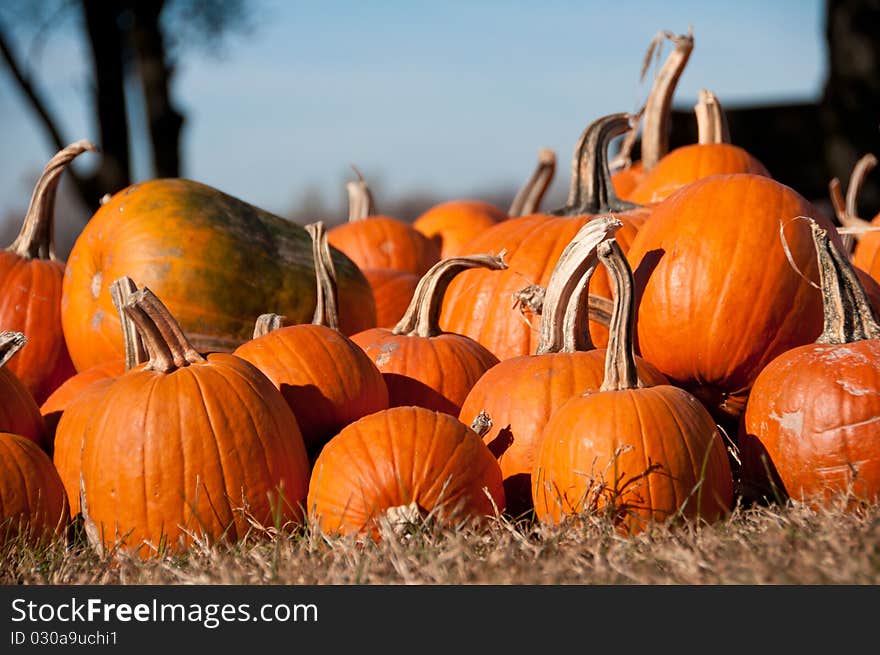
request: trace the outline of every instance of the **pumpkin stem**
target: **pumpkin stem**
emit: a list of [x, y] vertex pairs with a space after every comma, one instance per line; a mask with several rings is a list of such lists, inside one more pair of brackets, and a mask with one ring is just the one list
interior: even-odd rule
[[[577, 233], [562, 252], [552, 273], [545, 292], [540, 327], [540, 337], [536, 354], [590, 350], [594, 348], [588, 326], [588, 303], [582, 301], [593, 273], [598, 263], [596, 247], [622, 226], [622, 222], [612, 217], [600, 217], [587, 222]], [[577, 296], [579, 307], [570, 310], [572, 295]]]
[[56, 259], [54, 248], [54, 211], [57, 188], [62, 174], [70, 162], [80, 154], [86, 151], [97, 152], [97, 147], [87, 140], [81, 140], [68, 145], [49, 160], [35, 186], [20, 232], [8, 249], [23, 258]]
[[698, 144], [725, 144], [730, 143], [729, 131], [726, 114], [716, 96], [711, 90], [703, 89], [699, 92], [698, 102], [694, 107], [698, 130]]
[[597, 249], [599, 258], [608, 271], [612, 283], [615, 300], [609, 331], [609, 342], [607, 346], [604, 377], [600, 391], [617, 391], [638, 388], [644, 386], [639, 379], [633, 348], [633, 342], [635, 322], [633, 280], [632, 272], [627, 260], [616, 239], [612, 238], [600, 243]]
[[638, 127], [644, 113], [644, 106], [633, 116], [631, 123], [631, 129], [626, 133], [621, 141], [619, 149], [613, 159], [609, 161], [609, 169], [615, 171], [629, 168], [632, 164], [632, 151], [637, 140], [638, 134]]
[[284, 326], [286, 317], [284, 316], [272, 313], [266, 313], [259, 316], [255, 323], [253, 339], [259, 338], [267, 334]]
[[123, 276], [113, 282], [110, 286], [111, 298], [119, 316], [123, 337], [125, 369], [127, 371], [148, 360], [146, 349], [135, 324], [124, 310], [125, 305], [132, 295], [137, 290], [137, 286], [129, 276]]
[[633, 116], [626, 113], [618, 113], [602, 117], [590, 124], [583, 132], [576, 146], [572, 164], [570, 190], [567, 204], [562, 208], [550, 214], [562, 216], [572, 216], [625, 211], [638, 206], [622, 200], [617, 195], [612, 184], [608, 161], [608, 149], [612, 140], [617, 136], [632, 128], [631, 123]]
[[313, 317], [312, 324], [319, 325], [335, 329], [339, 329], [337, 282], [336, 272], [327, 238], [325, 227], [323, 221], [319, 221], [304, 226], [312, 239], [313, 258], [315, 267], [317, 287], [316, 300], [316, 307]]
[[644, 77], [654, 52], [664, 39], [668, 39], [674, 44], [674, 48], [655, 78], [645, 106], [641, 146], [641, 159], [643, 170], [647, 172], [653, 168], [668, 151], [671, 116], [672, 100], [677, 83], [686, 66], [694, 45], [693, 31], [691, 27], [686, 35], [675, 35], [666, 31], [660, 32], [649, 46], [642, 72]]
[[350, 181], [346, 183], [346, 187], [349, 201], [349, 209], [348, 222], [353, 222], [364, 219], [374, 214], [375, 210], [373, 197], [368, 185], [358, 168], [352, 165], [358, 179], [355, 181]]
[[27, 342], [27, 338], [22, 332], [8, 331], [4, 331], [0, 333], [0, 367], [4, 366]]
[[555, 151], [548, 148], [544, 148], [539, 151], [538, 164], [530, 177], [518, 191], [508, 211], [508, 215], [512, 217], [524, 216], [536, 213], [539, 209], [544, 197], [552, 182], [555, 175], [556, 163]]
[[481, 267], [493, 270], [503, 270], [507, 268], [504, 258], [506, 249], [497, 255], [483, 254], [447, 258], [438, 262], [431, 267], [420, 280], [416, 288], [412, 299], [404, 315], [392, 330], [395, 335], [430, 337], [442, 334], [439, 324], [439, 319], [444, 295], [449, 284], [458, 273], [467, 269]]
[[820, 281], [823, 299], [824, 330], [815, 343], [828, 344], [842, 344], [869, 339], [880, 339], [880, 327], [870, 302], [851, 262], [831, 241], [826, 230], [810, 219], [812, 235], [817, 251]]
[[166, 307], [149, 288], [144, 287], [130, 295], [123, 308], [137, 326], [149, 355], [149, 360], [145, 369], [166, 373], [170, 373], [177, 369], [196, 363], [205, 361], [188, 340], [179, 324]]
[[857, 161], [852, 171], [844, 200], [839, 179], [834, 177], [829, 184], [829, 190], [832, 204], [836, 215], [841, 225], [851, 230], [844, 235], [859, 241], [865, 232], [871, 231], [872, 223], [858, 216], [857, 205], [858, 197], [867, 175], [877, 164], [877, 158], [872, 154], [868, 153]]
[[492, 419], [485, 410], [481, 410], [473, 420], [469, 427], [480, 437], [482, 437], [491, 430], [493, 423]]

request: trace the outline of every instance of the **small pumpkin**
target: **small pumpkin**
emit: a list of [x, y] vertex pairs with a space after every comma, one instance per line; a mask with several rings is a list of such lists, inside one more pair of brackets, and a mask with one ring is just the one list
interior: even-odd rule
[[326, 533], [380, 537], [382, 517], [392, 522], [406, 520], [417, 522], [429, 515], [443, 525], [456, 525], [469, 520], [482, 520], [504, 510], [505, 501], [500, 469], [492, 454], [473, 430], [452, 415], [412, 406], [391, 408], [364, 417], [346, 427], [325, 446], [315, 463], [309, 486], [308, 506], [318, 526]]
[[[680, 388], [665, 384], [646, 386], [639, 378], [633, 351], [633, 312], [618, 312], [613, 319], [601, 388], [571, 398], [554, 411], [542, 434], [532, 475], [534, 508], [538, 519], [556, 524], [569, 515], [592, 511], [607, 512], [621, 531], [635, 535], [650, 521], [662, 521], [679, 516], [713, 522], [731, 510], [733, 499], [733, 477], [722, 438], [711, 415], [696, 398]], [[598, 246], [599, 258], [621, 282], [622, 302], [633, 306], [632, 273], [621, 250], [612, 237]], [[615, 325], [628, 320], [628, 326]]]
[[421, 276], [412, 273], [387, 269], [367, 269], [363, 272], [372, 289], [376, 308], [376, 327], [383, 328], [393, 328], [403, 316], [413, 297]]
[[18, 353], [27, 342], [25, 335], [19, 332], [5, 331], [0, 333], [0, 431], [17, 434], [29, 439], [42, 448], [47, 449], [46, 426], [39, 409], [32, 395], [21, 381], [7, 366], [12, 357]]
[[17, 434], [0, 432], [0, 549], [11, 543], [22, 540], [31, 546], [40, 544], [62, 533], [67, 524], [68, 512], [65, 493], [61, 481], [48, 456], [32, 440]]
[[61, 297], [65, 263], [56, 256], [54, 244], [54, 213], [57, 188], [64, 170], [81, 153], [97, 150], [91, 142], [80, 140], [67, 146], [50, 159], [37, 182], [19, 234], [12, 244], [0, 253], [0, 325], [4, 329], [24, 332], [28, 338], [28, 344], [16, 358], [8, 364], [10, 370], [18, 376], [38, 404], [42, 403], [54, 389], [76, 372], [63, 335], [61, 320]]
[[90, 539], [97, 547], [117, 546], [146, 558], [158, 552], [178, 552], [187, 548], [195, 538], [236, 541], [252, 531], [252, 521], [269, 526], [301, 521], [310, 468], [297, 422], [280, 392], [255, 366], [234, 355], [220, 352], [204, 356], [196, 351], [171, 313], [148, 288], [140, 288], [123, 307], [137, 326], [149, 354], [149, 361], [113, 380], [85, 419], [82, 453], [81, 508]]
[[382, 375], [376, 366], [357, 344], [338, 331], [337, 304], [335, 273], [323, 223], [319, 222], [305, 226], [314, 240], [316, 275], [319, 285], [318, 302], [312, 323], [283, 326], [283, 317], [269, 313], [258, 318], [253, 339], [234, 350], [234, 354], [251, 363], [263, 372], [281, 392], [296, 417], [308, 453], [314, 457], [326, 442], [348, 424], [368, 414], [387, 408], [389, 404], [388, 391]]
[[422, 277], [407, 312], [393, 329], [376, 328], [353, 335], [351, 339], [362, 348], [382, 373], [388, 388], [390, 407], [415, 405], [457, 416], [468, 392], [484, 372], [498, 363], [498, 359], [479, 343], [466, 336], [441, 330], [437, 322], [446, 289], [454, 277], [464, 270], [480, 267], [493, 271], [502, 271], [507, 267], [502, 256], [486, 255], [472, 255], [444, 259], [437, 263]]
[[771, 481], [781, 495], [821, 506], [840, 494], [848, 494], [851, 502], [876, 503], [880, 498], [880, 325], [852, 264], [831, 239], [827, 230], [809, 221], [818, 257], [824, 312], [824, 329], [815, 342], [789, 350], [771, 361], [755, 379], [738, 438], [743, 461], [743, 477], [752, 493], [772, 495]]

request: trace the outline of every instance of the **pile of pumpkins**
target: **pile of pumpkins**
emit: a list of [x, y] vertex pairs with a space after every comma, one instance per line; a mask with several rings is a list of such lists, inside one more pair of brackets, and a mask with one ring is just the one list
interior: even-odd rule
[[[667, 35], [673, 43], [640, 115], [617, 113], [593, 120], [576, 143], [567, 204], [552, 212], [540, 208], [555, 171], [555, 155], [547, 150], [507, 211], [477, 200], [449, 200], [410, 222], [377, 213], [363, 177], [349, 183], [349, 222], [329, 229], [320, 221], [302, 227], [191, 179], [153, 179], [106, 196], [63, 263], [53, 253], [54, 195], [64, 167], [94, 146], [82, 140], [57, 153], [39, 179], [19, 236], [0, 258], [0, 541], [46, 538], [80, 517], [95, 548], [122, 549], [144, 557], [185, 549], [196, 541], [239, 540], [261, 528], [313, 522], [327, 533], [381, 538], [382, 526], [433, 520], [454, 526], [503, 514], [558, 523], [584, 512], [604, 512], [623, 533], [634, 534], [653, 521], [681, 518], [712, 521], [726, 517], [738, 497], [792, 498], [820, 504], [847, 492], [853, 504], [880, 501], [880, 234], [855, 211], [858, 189], [875, 160], [862, 159], [844, 197], [833, 181], [836, 224], [793, 189], [775, 181], [759, 160], [730, 142], [722, 107], [712, 92], [702, 91], [696, 106], [699, 142], [669, 150], [668, 137], [672, 93], [693, 49], [693, 35]], [[633, 163], [629, 150], [641, 126], [641, 156]], [[609, 162], [611, 144], [623, 136], [619, 155]]]

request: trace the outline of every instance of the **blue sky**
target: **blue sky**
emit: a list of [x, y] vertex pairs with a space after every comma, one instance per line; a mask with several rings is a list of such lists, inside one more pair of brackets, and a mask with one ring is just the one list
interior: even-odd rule
[[[188, 118], [183, 137], [184, 174], [277, 213], [286, 213], [308, 189], [318, 190], [331, 206], [337, 204], [353, 162], [389, 196], [428, 190], [450, 197], [470, 196], [495, 187], [517, 185], [528, 175], [540, 147], [553, 147], [563, 164], [562, 186], [574, 143], [586, 124], [605, 113], [638, 109], [649, 87], [637, 79], [647, 44], [660, 29], [683, 33], [693, 24], [696, 46], [675, 95], [677, 104], [692, 106], [701, 87], [712, 89], [726, 106], [817, 98], [825, 78], [824, 3], [820, 1], [658, 2], [485, 2], [294, 2], [255, 0], [252, 32], [228, 39], [219, 58], [197, 50], [186, 51], [175, 80], [174, 97]], [[52, 31], [31, 63], [68, 140], [98, 137], [89, 117], [87, 51], [72, 16]], [[0, 216], [8, 207], [26, 207], [31, 176], [53, 152], [6, 70], [0, 67], [0, 199]], [[134, 134], [135, 179], [151, 176], [143, 135]], [[18, 38], [15, 43], [19, 52], [30, 44]], [[86, 172], [88, 154], [76, 165]]]

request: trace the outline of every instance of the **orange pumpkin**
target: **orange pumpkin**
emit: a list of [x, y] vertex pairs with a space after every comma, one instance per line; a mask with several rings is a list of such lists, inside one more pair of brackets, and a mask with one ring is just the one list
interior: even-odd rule
[[256, 367], [240, 358], [223, 352], [202, 356], [190, 344], [176, 320], [150, 290], [144, 287], [131, 296], [124, 308], [138, 327], [151, 359], [112, 381], [84, 419], [81, 490], [82, 511], [89, 536], [98, 547], [117, 546], [146, 557], [159, 552], [177, 552], [189, 546], [195, 538], [213, 540], [237, 540], [252, 531], [252, 521], [269, 526], [301, 521], [310, 468], [296, 419], [279, 391]]
[[743, 461], [743, 476], [752, 493], [772, 494], [771, 481], [780, 494], [821, 506], [840, 494], [849, 494], [850, 501], [876, 503], [880, 498], [880, 325], [851, 263], [816, 222], [810, 222], [818, 256], [824, 311], [824, 329], [815, 342], [789, 350], [773, 360], [761, 371], [754, 383], [741, 427], [739, 443]]
[[453, 416], [419, 407], [397, 407], [371, 414], [347, 426], [325, 446], [315, 463], [309, 486], [308, 507], [319, 527], [326, 533], [380, 537], [380, 522], [384, 517], [392, 526], [397, 522], [421, 522], [428, 514], [443, 525], [455, 525], [468, 520], [481, 520], [504, 510], [504, 492], [499, 465], [476, 433]]
[[730, 143], [725, 116], [719, 102], [713, 93], [703, 88], [696, 108], [698, 131], [698, 143], [677, 148], [662, 157], [634, 188], [627, 197], [630, 201], [645, 205], [660, 202], [680, 188], [699, 179], [718, 174], [746, 173], [771, 177], [763, 164], [745, 150]]
[[637, 351], [675, 383], [699, 397], [718, 417], [739, 417], [755, 377], [766, 364], [786, 350], [813, 341], [822, 329], [821, 296], [809, 281], [817, 276], [814, 249], [807, 226], [793, 217], [811, 216], [830, 228], [831, 222], [794, 190], [767, 177], [748, 174], [710, 176], [688, 185], [654, 207], [651, 219], [642, 226], [627, 255], [635, 274], [638, 294]]
[[[723, 517], [733, 506], [733, 478], [722, 438], [711, 415], [696, 398], [680, 388], [668, 385], [645, 386], [639, 379], [632, 347], [632, 313], [618, 313], [613, 321], [603, 381], [599, 390], [572, 397], [556, 410], [543, 431], [532, 477], [534, 509], [539, 520], [557, 523], [569, 515], [593, 511], [606, 513], [623, 532], [638, 533], [649, 521], [663, 521], [677, 516], [712, 521]], [[632, 274], [620, 247], [611, 239], [599, 245], [599, 257], [620, 281], [625, 303], [633, 304]], [[616, 330], [615, 323], [627, 319], [631, 325]]]
[[376, 327], [383, 328], [392, 328], [402, 318], [412, 299], [421, 276], [412, 273], [387, 269], [367, 269], [363, 271], [372, 289], [376, 308]]
[[32, 440], [13, 433], [0, 432], [0, 549], [9, 543], [21, 540], [33, 546], [62, 533], [67, 524], [68, 512], [65, 493], [60, 479], [47, 455]]
[[463, 335], [442, 331], [437, 323], [445, 291], [453, 278], [465, 269], [483, 267], [491, 271], [502, 271], [506, 266], [501, 256], [474, 255], [466, 257], [447, 258], [437, 263], [421, 279], [406, 314], [393, 329], [376, 328], [353, 335], [351, 339], [362, 348], [382, 373], [388, 389], [391, 407], [415, 405], [457, 416], [467, 394], [483, 373], [498, 362], [497, 358], [477, 342]]
[[475, 236], [508, 218], [508, 214], [491, 203], [481, 200], [462, 199], [447, 201], [433, 206], [417, 217], [413, 223], [414, 228], [438, 245], [440, 259], [467, 253], [462, 250], [463, 246]]
[[[838, 218], [848, 235], [844, 237], [855, 242], [852, 257], [853, 264], [875, 281], [880, 282], [880, 212], [870, 222], [860, 218], [857, 207], [858, 197], [867, 175], [877, 164], [876, 156], [869, 153], [859, 159], [853, 169], [847, 189], [845, 201], [841, 196], [839, 180], [833, 179], [831, 185], [831, 198]], [[880, 307], [875, 301], [874, 308]]]
[[[586, 291], [597, 262], [596, 247], [619, 227], [621, 222], [608, 218], [600, 218], [585, 224], [561, 255], [548, 285], [541, 322], [541, 339], [536, 354], [507, 359], [492, 367], [478, 380], [465, 399], [458, 418], [467, 424], [482, 412], [492, 421], [482, 437], [498, 460], [504, 477], [505, 495], [508, 511], [516, 517], [532, 509], [531, 475], [541, 433], [553, 412], [568, 398], [601, 385], [604, 373], [605, 350], [597, 350], [590, 340]], [[638, 361], [640, 373], [649, 385], [666, 383], [666, 378], [647, 362]], [[620, 295], [615, 293], [615, 312], [631, 310], [631, 305], [620, 305]], [[628, 324], [628, 318], [618, 319], [611, 319], [617, 325]]]
[[[610, 140], [630, 127], [630, 115], [615, 114], [595, 120], [584, 132], [575, 150], [569, 199], [565, 207], [557, 211], [509, 219], [497, 225], [469, 243], [466, 248], [472, 252], [498, 252], [506, 249], [508, 269], [500, 273], [478, 270], [464, 272], [449, 286], [439, 322], [444, 330], [466, 335], [479, 342], [501, 360], [534, 353], [538, 340], [537, 330], [520, 317], [515, 300], [523, 289], [536, 285], [545, 288], [561, 252], [585, 223], [599, 216], [611, 213], [624, 223], [616, 235], [623, 245], [630, 242], [650, 211], [622, 201], [616, 195], [609, 179], [607, 152]], [[595, 295], [610, 299], [610, 289], [606, 273], [600, 269], [592, 278], [590, 291]], [[602, 346], [607, 340], [607, 329], [594, 323], [591, 327], [594, 342]]]
[[315, 245], [316, 276], [320, 287], [315, 316], [312, 323], [282, 327], [281, 317], [269, 314], [259, 318], [253, 339], [235, 350], [234, 354], [251, 363], [263, 372], [281, 392], [296, 417], [307, 450], [313, 457], [329, 439], [350, 423], [368, 414], [387, 408], [389, 404], [388, 390], [380, 371], [357, 344], [339, 332], [338, 325], [335, 275], [322, 222], [306, 225]]
[[0, 332], [0, 431], [17, 434], [29, 439], [40, 447], [47, 448], [46, 427], [38, 406], [25, 386], [7, 366], [8, 361], [27, 343], [27, 338], [21, 332]]
[[38, 404], [42, 403], [55, 388], [76, 372], [65, 343], [61, 321], [61, 297], [65, 263], [56, 257], [54, 246], [54, 213], [56, 192], [62, 174], [66, 168], [78, 155], [86, 151], [95, 151], [95, 145], [83, 140], [74, 143], [61, 150], [48, 162], [37, 183], [19, 235], [7, 249], [0, 251], [0, 326], [4, 329], [24, 332], [28, 338], [28, 344], [9, 366], [9, 370], [18, 376]]

